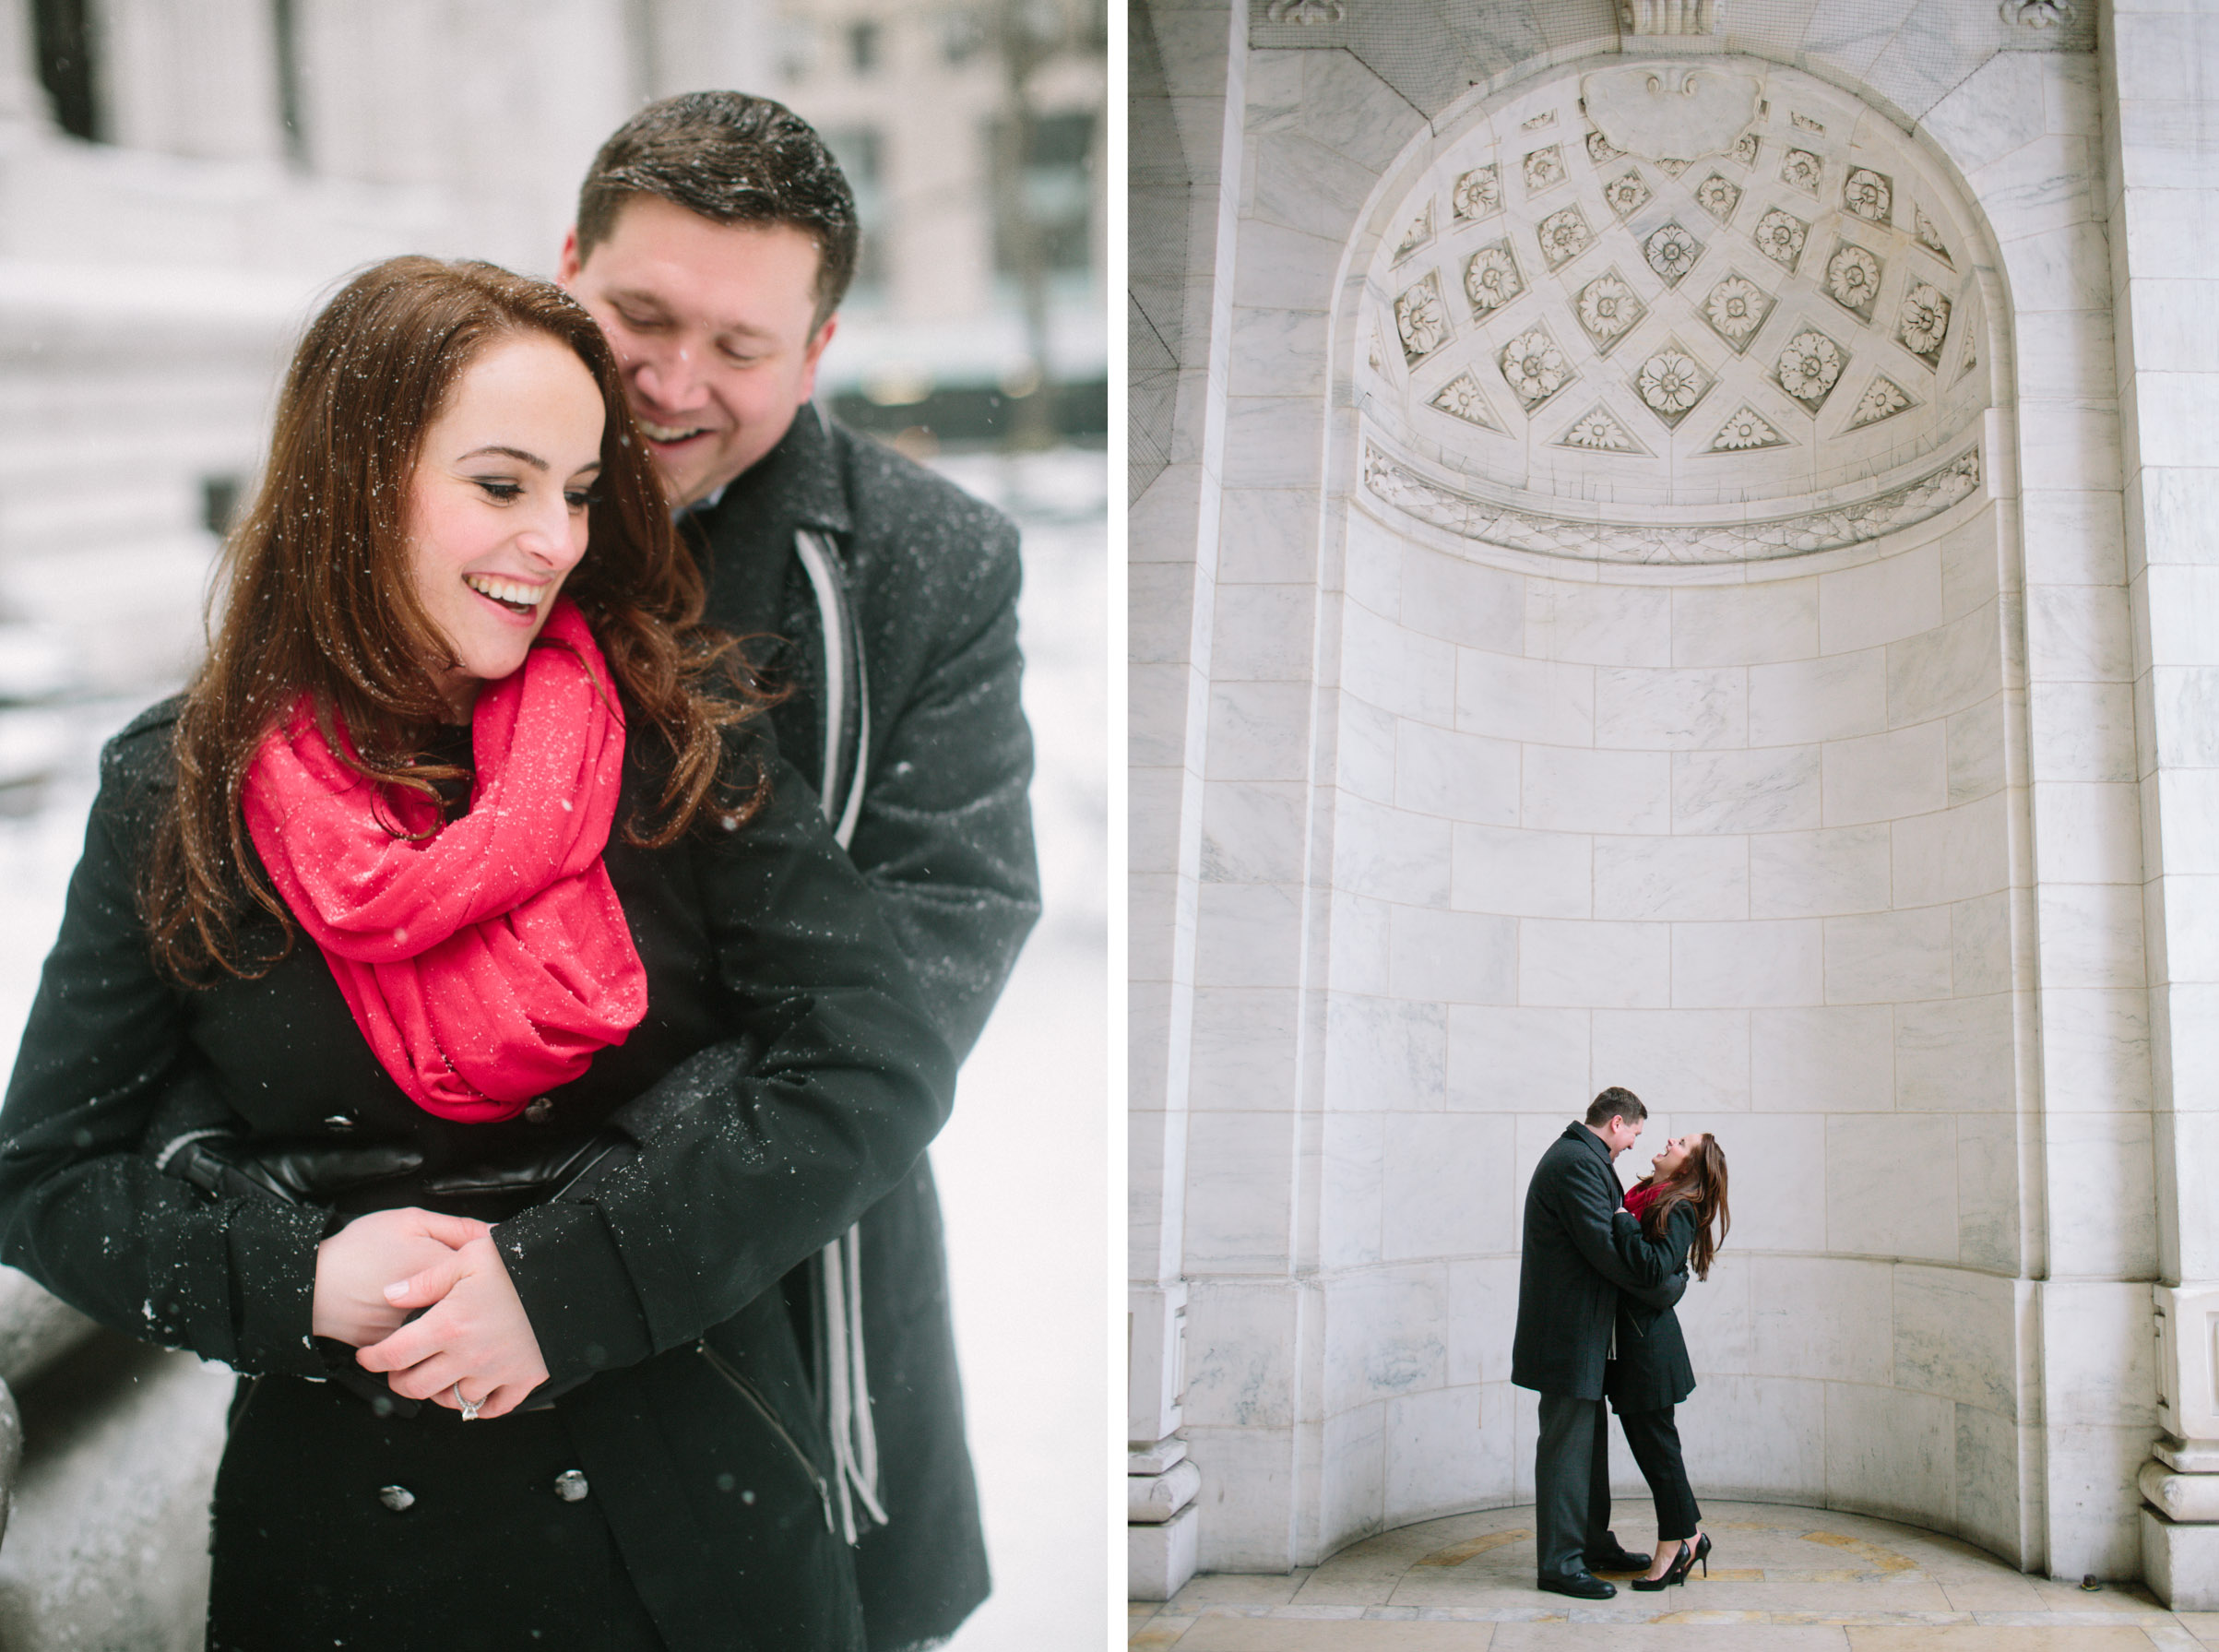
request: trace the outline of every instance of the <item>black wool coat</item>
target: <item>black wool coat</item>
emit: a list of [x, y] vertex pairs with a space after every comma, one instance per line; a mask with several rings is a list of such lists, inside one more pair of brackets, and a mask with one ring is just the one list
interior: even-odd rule
[[[756, 737], [733, 736], [775, 775], [768, 809], [735, 832], [706, 822], [670, 849], [646, 851], [611, 836], [604, 859], [649, 981], [647, 1019], [531, 1114], [498, 1124], [457, 1124], [416, 1108], [371, 1054], [319, 951], [303, 938], [267, 975], [187, 992], [155, 972], [133, 895], [153, 813], [171, 783], [172, 707], [138, 718], [103, 752], [101, 792], [0, 1116], [0, 1257], [108, 1326], [258, 1374], [272, 1387], [243, 1401], [217, 1501], [217, 1596], [247, 1612], [231, 1639], [246, 1647], [333, 1644], [296, 1599], [287, 1620], [259, 1627], [251, 1616], [300, 1553], [360, 1558], [377, 1590], [326, 1602], [355, 1646], [374, 1606], [405, 1613], [423, 1583], [404, 1549], [466, 1507], [473, 1556], [514, 1591], [492, 1639], [443, 1619], [456, 1644], [523, 1645], [521, 1612], [560, 1610], [569, 1596], [526, 1581], [568, 1563], [556, 1519], [606, 1521], [570, 1538], [611, 1542], [670, 1648], [854, 1651], [864, 1645], [851, 1563], [823, 1492], [831, 1462], [779, 1279], [904, 1181], [948, 1111], [954, 1067], [870, 891], [827, 833], [812, 795]], [[471, 1463], [421, 1443], [452, 1420], [434, 1408], [398, 1444], [370, 1441], [371, 1408], [322, 1380], [343, 1355], [309, 1337], [315, 1251], [329, 1214], [260, 1197], [213, 1198], [158, 1170], [140, 1146], [156, 1105], [180, 1088], [212, 1091], [252, 1140], [411, 1145], [425, 1156], [421, 1176], [362, 1191], [357, 1204], [504, 1214], [424, 1194], [422, 1178], [543, 1159], [551, 1147], [614, 1125], [638, 1150], [579, 1193], [509, 1214], [494, 1232], [549, 1368], [558, 1408], [507, 1431], [508, 1418], [462, 1429]], [[492, 1522], [476, 1507], [510, 1451], [544, 1450], [551, 1417], [592, 1486], [590, 1499], [565, 1503], [520, 1458], [515, 1519]], [[226, 1510], [277, 1471], [322, 1500], [299, 1518], [226, 1527]], [[629, 741], [619, 820], [660, 790], [652, 739]], [[376, 1493], [405, 1446], [418, 1504], [399, 1527]], [[545, 1645], [586, 1634], [575, 1622], [550, 1623]], [[421, 1563], [447, 1563], [455, 1544], [432, 1542]]]
[[[1679, 1404], [1697, 1385], [1675, 1309], [1621, 1293], [1616, 1322], [1616, 1356], [1608, 1368], [1606, 1396], [1620, 1413], [1658, 1410]], [[1670, 1211], [1661, 1240], [1640, 1242], [1657, 1255], [1667, 1278], [1684, 1275], [1698, 1223], [1691, 1206], [1681, 1202]], [[1621, 1212], [1613, 1219], [1621, 1238], [1629, 1226], [1639, 1234], [1639, 1221], [1629, 1213]]]
[[[1033, 748], [1019, 700], [1018, 532], [1003, 516], [920, 466], [804, 407], [777, 448], [728, 486], [716, 505], [681, 518], [708, 579], [708, 622], [741, 637], [790, 695], [774, 713], [780, 748], [805, 776], [823, 774], [825, 662], [816, 609], [793, 546], [798, 529], [819, 530], [834, 542], [867, 666], [871, 734], [863, 800], [849, 853], [910, 965], [932, 1018], [959, 1062], [975, 1043], [1040, 909], [1027, 791]], [[988, 1593], [989, 1581], [950, 1324], [942, 1223], [929, 1165], [922, 1162], [861, 1221], [862, 1314], [880, 1456], [882, 1500], [892, 1524], [864, 1533], [855, 1554], [872, 1652], [893, 1652], [950, 1634]]]
[[1623, 1196], [1607, 1149], [1594, 1132], [1575, 1122], [1546, 1150], [1529, 1183], [1525, 1207], [1518, 1310], [1513, 1341], [1512, 1380], [1517, 1385], [1562, 1396], [1596, 1399], [1603, 1396], [1605, 1367], [1620, 1290], [1674, 1301], [1685, 1282], [1674, 1285], [1655, 1248], [1643, 1243], [1637, 1230], [1613, 1225]]

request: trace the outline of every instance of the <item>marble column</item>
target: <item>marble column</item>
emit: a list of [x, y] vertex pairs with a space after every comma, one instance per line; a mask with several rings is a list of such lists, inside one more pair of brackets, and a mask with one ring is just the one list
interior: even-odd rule
[[51, 125], [48, 104], [34, 66], [34, 38], [30, 0], [0, 0], [0, 127]]
[[2153, 1293], [2161, 1435], [2140, 1478], [2143, 1569], [2151, 1587], [2177, 1610], [2219, 1609], [2219, 1399], [2212, 1372], [2213, 1321], [2219, 1314], [2219, 1224], [2208, 1178], [2219, 1159], [2219, 349], [2211, 326], [2219, 294], [2219, 16], [2202, 8], [2121, 0], [2103, 10], [2102, 63], [2126, 483], [2126, 532], [2136, 656], [2135, 707], [2142, 804], [2161, 1282]]
[[[1144, 1515], [1129, 1527], [1129, 1589], [1142, 1598], [1168, 1598], [1196, 1568], [1199, 1472], [1185, 1456], [1181, 1403], [1186, 1291], [1181, 1277], [1190, 1146], [1189, 1092], [1197, 1040], [1229, 1014], [1223, 1002], [1197, 1002], [1194, 968], [1204, 787], [1212, 722], [1241, 716], [1212, 696], [1210, 673], [1240, 148], [1244, 101], [1245, 8], [1221, 0], [1143, 0], [1132, 17], [1136, 59], [1153, 54], [1160, 72], [1136, 80], [1135, 96], [1160, 101], [1134, 114], [1135, 129], [1162, 137], [1131, 185], [1135, 238], [1173, 231], [1154, 282], [1136, 278], [1130, 305], [1133, 327], [1162, 340], [1171, 405], [1164, 462], [1133, 502], [1130, 521], [1130, 1149], [1129, 1437], [1133, 1505]], [[1240, 1150], [1204, 1129], [1198, 1153], [1211, 1163]]]

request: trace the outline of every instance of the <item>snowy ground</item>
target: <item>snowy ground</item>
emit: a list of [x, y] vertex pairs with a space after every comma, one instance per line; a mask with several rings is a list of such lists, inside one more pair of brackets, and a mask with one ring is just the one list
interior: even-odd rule
[[[1047, 909], [963, 1078], [953, 1122], [932, 1149], [948, 1229], [955, 1314], [996, 1592], [951, 1644], [951, 1652], [1022, 1652], [1102, 1645], [1109, 1585], [1103, 1489], [1109, 1323], [1100, 1300], [1107, 1266], [1107, 459], [1101, 452], [1068, 451], [1013, 459], [977, 455], [943, 459], [937, 468], [1016, 517], [1024, 528], [1026, 579], [1020, 623], [1027, 664], [1026, 700], [1038, 754], [1033, 796]], [[68, 708], [72, 764], [32, 814], [0, 820], [0, 1058], [11, 1063], [81, 840], [97, 746], [139, 707], [104, 701]]]

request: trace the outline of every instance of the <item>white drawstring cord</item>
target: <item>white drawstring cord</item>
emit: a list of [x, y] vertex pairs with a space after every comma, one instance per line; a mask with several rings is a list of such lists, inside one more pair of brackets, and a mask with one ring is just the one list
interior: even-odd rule
[[[876, 1525], [890, 1524], [878, 1498], [878, 1457], [864, 1350], [860, 1274], [860, 1226], [853, 1226], [819, 1253], [819, 1315], [828, 1425], [844, 1536], [851, 1546], [859, 1539], [852, 1503], [858, 1499]], [[796, 551], [811, 583], [822, 623], [825, 665], [825, 729], [820, 803], [840, 846], [847, 849], [860, 814], [870, 736], [867, 677], [860, 650], [853, 661], [858, 690], [858, 749], [844, 806], [834, 814], [841, 734], [845, 726], [849, 645], [844, 595], [830, 545], [824, 537], [805, 529], [797, 532]]]

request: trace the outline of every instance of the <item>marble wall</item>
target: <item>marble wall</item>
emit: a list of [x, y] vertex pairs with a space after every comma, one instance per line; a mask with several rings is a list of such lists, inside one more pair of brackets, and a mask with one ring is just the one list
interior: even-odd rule
[[[1188, 449], [1133, 505], [1133, 725], [1136, 1297], [1184, 1290], [1181, 1433], [1203, 1474], [1201, 1564], [1279, 1571], [1389, 1525], [1530, 1496], [1534, 1396], [1508, 1385], [1520, 1198], [1533, 1161], [1597, 1087], [1623, 1082], [1650, 1099], [1650, 1136], [1714, 1128], [1735, 1165], [1737, 1226], [1718, 1266], [1682, 1310], [1702, 1385], [1685, 1417], [1698, 1489], [1864, 1509], [1954, 1532], [2036, 1571], [2130, 1577], [2140, 1570], [2134, 1475], [2154, 1426], [2147, 1315], [2161, 1248], [2142, 891], [2149, 791], [2139, 784], [2111, 278], [2101, 200], [2097, 60], [2084, 51], [2031, 50], [1940, 0], [1913, 6], [1737, 7], [1727, 49], [1798, 62], [1891, 115], [1976, 225], [1990, 394], [1976, 493], [1905, 531], [1814, 557], [1668, 572], [1524, 556], [1418, 519], [1362, 486], [1366, 275], [1419, 174], [1491, 105], [1619, 44], [1607, 21], [1565, 6], [1480, 84], [1412, 101], [1412, 64], [1379, 45], [1386, 6], [1358, 7], [1324, 51], [1256, 26], [1206, 85], [1226, 101], [1213, 262], [1190, 265]], [[1914, 36], [1971, 58], [1931, 85], [1899, 47]], [[1157, 8], [1194, 39], [1224, 27], [1221, 7]]]

